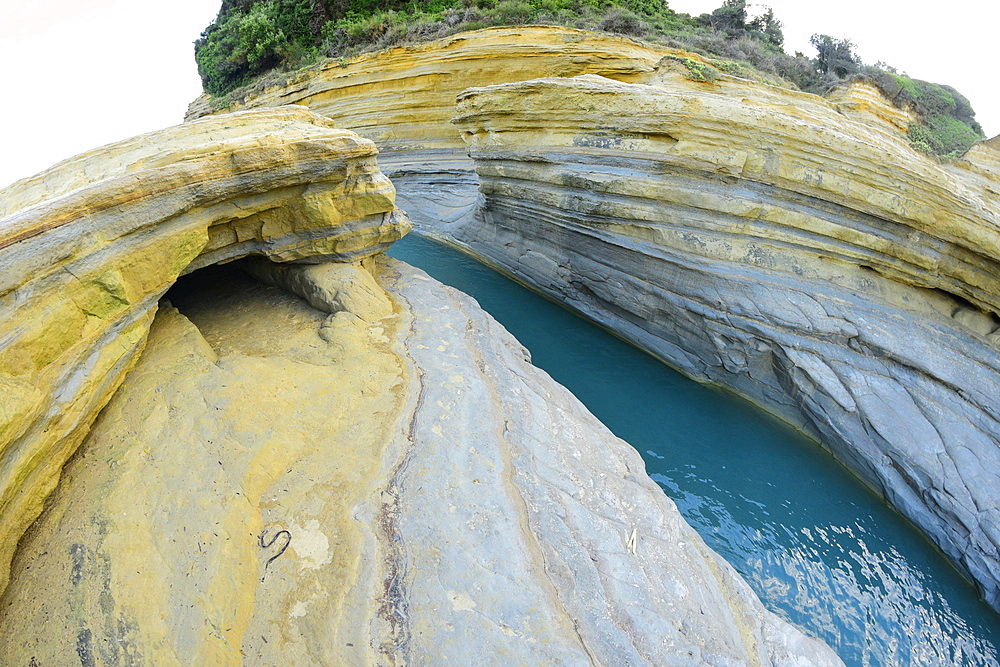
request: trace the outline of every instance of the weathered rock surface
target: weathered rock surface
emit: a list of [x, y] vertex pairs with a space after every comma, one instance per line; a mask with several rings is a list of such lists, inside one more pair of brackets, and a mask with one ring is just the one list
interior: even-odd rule
[[[290, 79], [232, 104], [231, 109], [301, 104], [351, 130], [376, 142], [381, 153], [402, 149], [457, 149], [464, 156], [464, 144], [449, 121], [454, 114], [456, 95], [472, 84], [485, 85], [534, 79], [543, 76], [573, 76], [583, 74], [597, 74], [624, 81], [638, 81], [652, 74], [664, 52], [625, 38], [551, 26], [495, 27], [464, 33], [422, 44], [397, 47], [376, 53], [364, 54], [340, 63], [331, 60], [320, 67], [291, 75]], [[190, 105], [186, 117], [189, 121], [214, 112], [210, 97], [203, 95]]]
[[291, 288], [320, 307], [215, 266], [210, 277], [189, 276], [170, 296], [176, 306], [158, 311], [145, 351], [69, 465], [48, 509], [21, 544], [11, 584], [0, 601], [0, 653], [12, 664], [281, 664], [308, 665], [372, 664], [841, 665], [830, 650], [767, 612], [739, 576], [704, 544], [648, 475], [638, 454], [603, 427], [575, 398], [528, 362], [526, 351], [469, 298], [396, 261], [380, 260], [379, 279], [391, 301], [359, 266], [267, 267], [258, 261], [252, 271]]
[[144, 135], [83, 154], [0, 191], [0, 463], [0, 590], [6, 584], [9, 563], [20, 536], [39, 514], [63, 467], [140, 352], [160, 297], [183, 272], [254, 253], [282, 261], [355, 260], [379, 251], [406, 232], [410, 223], [394, 207], [394, 187], [377, 169], [375, 145], [300, 107], [257, 110], [220, 116]]
[[[338, 125], [375, 141], [380, 151], [379, 165], [397, 188], [399, 207], [409, 213], [416, 224], [439, 229], [470, 215], [477, 196], [477, 179], [462, 139], [450, 121], [455, 112], [455, 98], [464, 88], [553, 76], [595, 74], [622, 81], [641, 82], [654, 75], [657, 63], [669, 50], [656, 49], [622, 37], [551, 26], [492, 27], [422, 44], [398, 47], [377, 53], [360, 55], [342, 63], [333, 62], [292, 76], [289, 80], [233, 103], [232, 109], [295, 104], [301, 104], [333, 120]], [[187, 119], [201, 117], [214, 112], [210, 98], [203, 95], [189, 106]]]
[[[997, 202], [1000, 198], [1000, 138], [978, 144], [961, 160], [942, 166], [912, 151], [901, 135], [911, 119], [864, 83], [835, 91], [826, 99], [756, 84], [717, 72], [698, 83], [687, 77], [694, 53], [650, 49], [625, 40], [548, 27], [489, 29], [367, 56], [308, 73], [239, 102], [248, 107], [298, 101], [379, 142], [387, 151], [379, 161], [397, 188], [398, 201], [421, 231], [457, 243], [611, 328], [696, 378], [727, 385], [815, 435], [926, 532], [981, 588], [993, 607], [1000, 609], [997, 420], [998, 267]], [[568, 77], [588, 74], [647, 87], [592, 81], [475, 92], [464, 99], [458, 122], [477, 158], [484, 186], [445, 125], [449, 96], [469, 85], [486, 86], [550, 76]], [[206, 97], [190, 105], [189, 118], [212, 112]]]
[[845, 92], [831, 101], [723, 76], [699, 84], [688, 79], [669, 58], [649, 84], [628, 84], [594, 76], [541, 80], [471, 89], [459, 97], [457, 122], [476, 162], [482, 200], [476, 214], [452, 224], [446, 234], [523, 280], [594, 319], [694, 377], [731, 387], [816, 436], [923, 530], [980, 586], [988, 603], [1000, 610], [1000, 334], [1000, 171], [995, 141], [981, 143], [957, 164], [939, 164], [911, 150], [898, 130], [902, 119], [863, 88]]

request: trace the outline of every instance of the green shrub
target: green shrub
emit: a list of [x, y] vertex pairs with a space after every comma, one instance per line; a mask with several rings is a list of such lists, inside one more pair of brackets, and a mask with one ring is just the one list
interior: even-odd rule
[[621, 6], [627, 11], [646, 16], [657, 16], [669, 11], [668, 3], [663, 0], [623, 0]]
[[919, 119], [908, 128], [908, 137], [914, 147], [926, 153], [947, 157], [957, 157], [965, 153], [975, 142], [985, 138], [981, 126], [975, 120], [975, 113], [967, 99], [954, 88], [900, 75], [883, 65], [863, 68], [861, 77], [875, 84], [887, 98], [901, 108], [908, 108], [916, 114]]
[[916, 148], [932, 154], [951, 158], [960, 157], [976, 142], [984, 138], [983, 134], [954, 117], [943, 114], [936, 114], [921, 122], [913, 123], [909, 126], [908, 135], [911, 142]]
[[286, 35], [279, 28], [275, 19], [276, 2], [255, 4], [247, 13], [234, 13], [220, 24], [211, 25], [196, 44], [196, 60], [205, 90], [212, 94], [221, 94], [274, 67], [281, 61], [284, 48], [288, 42]]
[[713, 67], [700, 62], [691, 58], [672, 56], [666, 56], [664, 60], [674, 61], [684, 66], [685, 70], [685, 74], [690, 80], [701, 82], [709, 82], [714, 81], [717, 77], [717, 70]]
[[531, 22], [537, 14], [539, 10], [530, 3], [523, 0], [501, 0], [496, 6], [485, 12], [485, 16], [492, 25], [523, 25]]
[[713, 61], [713, 66], [717, 69], [728, 74], [739, 77], [748, 79], [753, 78], [753, 73], [750, 67], [743, 64], [729, 60], [723, 60], [719, 61]]
[[596, 27], [600, 30], [617, 34], [636, 36], [640, 37], [646, 35], [649, 31], [649, 26], [642, 21], [638, 16], [627, 10], [620, 7], [611, 7]]

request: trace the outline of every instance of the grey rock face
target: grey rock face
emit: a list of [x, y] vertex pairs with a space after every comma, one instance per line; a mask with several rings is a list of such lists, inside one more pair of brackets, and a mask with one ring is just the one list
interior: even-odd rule
[[479, 181], [473, 161], [469, 158], [465, 149], [427, 149], [407, 151], [382, 151], [379, 156], [379, 166], [396, 187], [398, 205], [401, 210], [414, 212], [416, 216], [412, 221], [422, 233], [445, 239], [457, 240], [463, 235], [460, 228], [471, 221], [480, 202]]
[[[930, 311], [920, 318], [875, 295], [888, 281], [858, 270], [857, 285], [870, 284], [869, 294], [820, 279], [809, 280], [673, 252], [650, 243], [606, 235], [568, 219], [540, 226], [520, 223], [540, 216], [516, 203], [491, 199], [476, 225], [465, 226], [461, 239], [473, 250], [569, 306], [631, 340], [695, 379], [726, 385], [813, 435], [934, 539], [947, 554], [975, 576], [993, 607], [997, 605], [997, 492], [1000, 488], [996, 408], [991, 390], [1000, 380], [995, 347], [949, 318]], [[914, 302], [939, 298], [908, 287]], [[712, 243], [711, 235], [691, 235]]]
[[[423, 208], [407, 190], [413, 174], [396, 183], [420, 230], [451, 240], [619, 334], [696, 379], [727, 386], [813, 435], [926, 533], [978, 585], [990, 606], [1000, 609], [1000, 370], [994, 302], [996, 202], [990, 203], [992, 152], [980, 146], [961, 168], [926, 165], [891, 131], [846, 119], [820, 98], [795, 98], [797, 118], [774, 104], [781, 91], [761, 93], [738, 81], [715, 96], [669, 88], [636, 86], [581, 77], [579, 84], [557, 79], [472, 90], [460, 102], [459, 126], [471, 137], [481, 195], [474, 214], [433, 224], [444, 204]], [[438, 176], [429, 165], [424, 180], [436, 178], [462, 202], [470, 200], [468, 176]], [[519, 130], [546, 108], [547, 135]], [[904, 164], [907, 182], [897, 193], [887, 190], [897, 163]], [[755, 100], [766, 112], [731, 101], [737, 92]], [[734, 137], [733, 115], [746, 113], [744, 134]], [[628, 115], [626, 108], [641, 108], [645, 116]], [[925, 201], [917, 183], [929, 183]]]
[[403, 583], [395, 605], [407, 621], [398, 634], [412, 664], [462, 664], [474, 656], [476, 664], [747, 664], [840, 664], [831, 651], [766, 611], [742, 579], [685, 523], [673, 503], [647, 475], [638, 452], [614, 436], [566, 390], [530, 364], [526, 350], [469, 297], [430, 281], [423, 273], [394, 262], [387, 286], [413, 313], [406, 350], [419, 379], [408, 445], [395, 470], [388, 493], [396, 499], [393, 522], [400, 547], [398, 561]]

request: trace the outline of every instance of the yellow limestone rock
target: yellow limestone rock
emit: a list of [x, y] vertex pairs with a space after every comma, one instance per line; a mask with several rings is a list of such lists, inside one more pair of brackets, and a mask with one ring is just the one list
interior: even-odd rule
[[[362, 325], [340, 331], [336, 347], [318, 336], [326, 314], [276, 289], [216, 270], [222, 278], [197, 292], [211, 299], [180, 296], [190, 320], [168, 305], [157, 313], [143, 357], [95, 424], [79, 454], [68, 466], [45, 519], [25, 538], [6, 598], [2, 656], [37, 656], [41, 664], [71, 664], [86, 653], [99, 663], [241, 665], [249, 632], [260, 646], [252, 657], [268, 656], [268, 663], [297, 664], [295, 644], [322, 642], [331, 650], [345, 643], [329, 636], [361, 631], [343, 620], [346, 594], [357, 580], [371, 575], [373, 565], [363, 562], [371, 535], [352, 518], [352, 508], [378, 491], [374, 485], [401, 401], [402, 366], [383, 335]], [[366, 273], [347, 264], [347, 271]]]
[[975, 144], [956, 164], [957, 167], [967, 169], [966, 180], [976, 184], [983, 196], [993, 198], [1000, 198], [1000, 134], [992, 139]]
[[[231, 103], [231, 109], [301, 104], [376, 142], [380, 151], [380, 166], [398, 188], [399, 205], [424, 229], [470, 214], [476, 198], [475, 174], [461, 137], [450, 123], [458, 93], [472, 85], [489, 85], [548, 76], [572, 76], [591, 73], [623, 81], [641, 81], [653, 75], [658, 61], [673, 50], [661, 50], [622, 37], [551, 26], [494, 27], [463, 33], [423, 44], [397, 47], [338, 62], [334, 60], [289, 76], [287, 80]], [[210, 97], [203, 95], [190, 105], [186, 118], [192, 119], [216, 112]]]
[[[0, 254], [25, 269], [0, 298], [0, 306], [28, 323], [20, 330], [0, 328], [0, 340], [32, 343], [0, 351], [2, 387], [18, 394], [3, 407], [5, 469], [34, 481], [0, 488], [40, 503], [79, 440], [85, 438], [42, 515], [21, 538], [10, 584], [0, 597], [0, 655], [15, 664], [386, 664], [656, 664], [841, 665], [831, 650], [766, 610], [744, 581], [700, 539], [645, 471], [639, 454], [611, 434], [564, 389], [529, 364], [527, 352], [469, 298], [400, 263], [386, 262], [375, 283], [373, 255], [406, 230], [406, 220], [392, 210], [392, 189], [375, 170], [373, 146], [299, 109], [279, 108], [210, 118], [110, 149], [112, 165], [81, 158], [8, 191]], [[651, 75], [658, 55], [628, 41], [561, 30], [515, 29], [444, 41], [457, 64], [446, 77], [433, 72], [443, 64], [419, 48], [390, 51], [417, 60], [402, 64], [398, 85], [387, 78], [386, 141], [428, 138], [427, 145], [456, 149], [461, 138], [446, 123], [461, 78], [479, 70], [506, 77], [519, 60], [566, 74], [596, 71], [623, 78]], [[277, 261], [338, 259], [343, 265], [283, 266], [248, 260], [246, 271], [297, 294], [314, 306], [212, 264], [254, 253]], [[33, 506], [8, 502], [0, 507], [4, 548], [37, 513]], [[377, 66], [356, 82], [352, 114], [368, 111], [379, 88]], [[61, 317], [83, 309], [95, 334], [61, 340]], [[190, 276], [158, 311], [155, 303], [179, 275], [201, 267], [214, 272], [206, 282]], [[36, 326], [30, 316], [50, 304], [56, 315]], [[73, 204], [72, 215], [49, 219], [40, 213]], [[311, 91], [332, 105], [343, 95]], [[404, 106], [420, 100], [424, 107], [408, 117]], [[6, 224], [26, 211], [31, 225]], [[357, 125], [377, 135], [373, 116]], [[31, 250], [43, 252], [31, 270]]]
[[394, 208], [394, 187], [377, 169], [375, 145], [299, 106], [223, 115], [155, 132], [82, 154], [0, 191], [0, 392], [0, 590], [6, 584], [9, 561], [20, 536], [40, 512], [63, 467], [140, 352], [160, 297], [185, 271], [255, 253], [280, 261], [356, 260], [378, 252], [409, 230], [408, 220]]
[[824, 98], [837, 109], [851, 115], [856, 119], [863, 119], [873, 125], [883, 125], [897, 136], [906, 133], [910, 124], [917, 119], [916, 114], [908, 110], [898, 108], [888, 100], [874, 84], [863, 82], [852, 82], [835, 88]]
[[356, 316], [329, 336], [327, 311], [224, 266], [182, 279], [156, 317], [143, 355], [95, 424], [35, 527], [25, 536], [14, 565], [14, 578], [0, 600], [0, 654], [12, 664], [175, 665], [369, 665], [704, 664], [842, 667], [831, 649], [765, 610], [744, 580], [704, 543], [645, 471], [639, 454], [600, 424], [570, 393], [528, 362], [526, 351], [470, 298], [400, 263], [377, 257], [378, 285], [355, 264], [281, 277], [310, 295], [337, 293], [340, 303], [370, 303], [372, 285], [392, 309], [369, 323]]
[[[449, 121], [454, 114], [456, 94], [472, 85], [488, 85], [549, 76], [572, 76], [591, 73], [625, 81], [636, 81], [650, 75], [665, 52], [625, 38], [553, 26], [496, 27], [464, 33], [423, 44], [397, 47], [385, 51], [357, 56], [342, 64], [331, 60], [315, 70], [307, 70], [286, 82], [235, 102], [231, 109], [300, 104], [334, 120], [338, 127], [350, 129], [377, 142], [380, 151], [422, 148], [465, 148]], [[186, 118], [190, 119], [212, 113], [210, 98], [204, 95], [190, 105]]]

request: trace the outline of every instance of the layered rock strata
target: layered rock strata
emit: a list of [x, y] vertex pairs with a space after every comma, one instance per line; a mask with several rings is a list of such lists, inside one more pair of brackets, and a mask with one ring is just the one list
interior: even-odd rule
[[[544, 77], [595, 74], [622, 81], [641, 82], [654, 74], [657, 62], [670, 50], [661, 50], [621, 37], [552, 26], [491, 27], [422, 44], [398, 47], [338, 62], [330, 61], [230, 103], [231, 109], [300, 104], [377, 143], [381, 169], [391, 178], [401, 198], [398, 205], [412, 215], [414, 223], [435, 230], [466, 217], [475, 201], [477, 180], [462, 139], [451, 123], [457, 94], [471, 85], [489, 85]], [[204, 94], [190, 105], [186, 118], [194, 119], [216, 112], [211, 98]]]
[[22, 543], [11, 584], [0, 601], [0, 652], [13, 664], [298, 664], [586, 664], [839, 665], [831, 650], [768, 613], [734, 571], [708, 548], [646, 474], [639, 455], [600, 424], [571, 394], [529, 363], [526, 351], [469, 298], [398, 262], [363, 263], [378, 274], [378, 285], [361, 265], [277, 267], [258, 261], [249, 270], [300, 295], [302, 299], [214, 266], [210, 276], [184, 279], [155, 317], [145, 351], [69, 465], [47, 511]]
[[[338, 124], [376, 142], [381, 152], [420, 149], [458, 149], [464, 156], [464, 145], [450, 123], [457, 94], [472, 84], [486, 85], [534, 79], [543, 76], [572, 76], [592, 73], [623, 81], [639, 81], [652, 74], [664, 52], [625, 38], [551, 26], [491, 27], [417, 45], [402, 46], [341, 61], [328, 61], [318, 67], [294, 74], [280, 83], [230, 103], [230, 110], [294, 104], [304, 105]], [[204, 94], [190, 105], [185, 119], [192, 120], [216, 112], [210, 97]]]
[[377, 169], [375, 145], [300, 107], [258, 110], [220, 116], [151, 133], [80, 155], [0, 192], [0, 444], [0, 589], [6, 585], [10, 560], [21, 535], [38, 515], [66, 462], [141, 351], [159, 299], [182, 273], [253, 253], [281, 261], [354, 260], [378, 252], [406, 232], [410, 223], [394, 207], [394, 187]]
[[862, 87], [830, 100], [755, 84], [718, 73], [698, 83], [685, 75], [683, 62], [667, 58], [649, 84], [628, 84], [594, 76], [541, 80], [471, 89], [459, 96], [457, 123], [476, 162], [482, 199], [475, 215], [450, 226], [449, 236], [520, 279], [594, 319], [698, 379], [728, 386], [814, 435], [923, 530], [979, 585], [988, 603], [1000, 610], [1000, 353], [1000, 207], [997, 148], [983, 142], [956, 164], [940, 164], [908, 148], [897, 112]]

